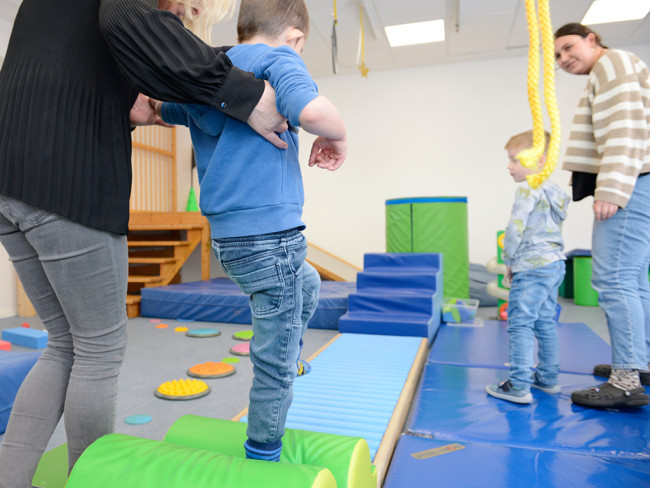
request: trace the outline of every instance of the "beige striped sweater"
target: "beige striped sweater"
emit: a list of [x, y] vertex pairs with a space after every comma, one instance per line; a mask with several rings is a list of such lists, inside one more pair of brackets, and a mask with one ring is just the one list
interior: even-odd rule
[[597, 174], [595, 200], [606, 201], [625, 208], [640, 173], [650, 172], [650, 72], [646, 64], [633, 54], [622, 50], [606, 50], [590, 72], [586, 89], [576, 111], [563, 165], [565, 170]]

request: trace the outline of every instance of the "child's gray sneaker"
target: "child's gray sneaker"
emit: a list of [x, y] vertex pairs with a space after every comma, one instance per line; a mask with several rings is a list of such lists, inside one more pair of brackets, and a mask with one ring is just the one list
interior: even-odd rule
[[538, 378], [536, 373], [534, 373], [532, 382], [530, 387], [536, 388], [548, 394], [557, 394], [561, 392], [561, 388], [559, 384], [551, 385], [547, 385], [540, 382]]
[[501, 399], [520, 404], [530, 404], [532, 401], [532, 395], [528, 389], [518, 389], [513, 386], [510, 380], [506, 380], [498, 385], [487, 385], [485, 389], [488, 395]]

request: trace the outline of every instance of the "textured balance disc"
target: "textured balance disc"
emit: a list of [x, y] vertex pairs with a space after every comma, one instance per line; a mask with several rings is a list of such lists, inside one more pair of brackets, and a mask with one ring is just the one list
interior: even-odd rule
[[246, 341], [250, 341], [253, 335], [253, 331], [251, 330], [243, 330], [245, 331], [240, 331], [233, 334], [232, 338], [236, 340]]
[[250, 354], [250, 343], [248, 342], [244, 342], [240, 344], [238, 344], [230, 348], [230, 353], [233, 354], [241, 356], [249, 356]]
[[240, 362], [240, 359], [235, 357], [226, 357], [222, 359], [222, 362], [230, 364], [235, 364]]
[[124, 420], [124, 422], [130, 425], [139, 425], [151, 422], [152, 418], [152, 416], [151, 415], [141, 414], [137, 414], [126, 417]]
[[188, 400], [200, 398], [210, 393], [211, 389], [205, 382], [195, 379], [180, 379], [166, 382], [161, 385], [154, 391], [154, 395], [162, 399], [175, 400]]
[[218, 329], [206, 328], [190, 330], [186, 331], [186, 336], [190, 337], [201, 338], [205, 338], [218, 336], [222, 333]]
[[193, 366], [187, 370], [187, 375], [198, 378], [215, 378], [226, 377], [235, 374], [236, 371], [233, 365], [222, 362], [212, 362], [210, 361]]

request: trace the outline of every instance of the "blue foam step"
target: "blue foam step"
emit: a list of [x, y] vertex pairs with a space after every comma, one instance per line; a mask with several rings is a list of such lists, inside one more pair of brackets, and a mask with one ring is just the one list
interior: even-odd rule
[[357, 290], [368, 288], [401, 288], [427, 290], [434, 292], [438, 290], [438, 276], [441, 274], [427, 269], [418, 271], [394, 269], [383, 269], [381, 270], [365, 270], [357, 274]]
[[393, 289], [388, 290], [380, 288], [365, 288], [361, 291], [349, 295], [348, 302], [348, 310], [353, 311], [362, 310], [370, 312], [403, 312], [407, 313], [412, 312], [432, 315], [434, 307], [434, 295], [429, 291]]
[[442, 255], [437, 253], [368, 253], [364, 255], [364, 269], [377, 268], [399, 268], [403, 269], [414, 268], [434, 268], [440, 270], [442, 263]]
[[339, 319], [339, 331], [343, 332], [388, 335], [396, 335], [416, 337], [427, 337], [431, 340], [437, 329], [436, 321], [431, 315], [414, 313], [409, 313], [393, 314], [377, 312], [367, 312], [348, 312]]
[[1, 336], [2, 340], [10, 342], [13, 344], [35, 349], [41, 349], [47, 347], [48, 331], [22, 327], [17, 327], [3, 330]]

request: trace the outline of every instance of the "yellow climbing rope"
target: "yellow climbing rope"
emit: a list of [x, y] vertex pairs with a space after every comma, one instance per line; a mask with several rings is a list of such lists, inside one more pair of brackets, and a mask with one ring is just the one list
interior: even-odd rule
[[541, 105], [539, 89], [539, 73], [540, 61], [539, 56], [540, 30], [542, 41], [544, 80], [544, 95], [546, 107], [551, 124], [551, 135], [545, 165], [540, 172], [526, 176], [531, 188], [536, 188], [546, 180], [555, 169], [559, 155], [560, 143], [560, 119], [555, 90], [555, 74], [554, 37], [550, 19], [549, 0], [539, 0], [538, 4], [539, 16], [539, 23], [535, 6], [535, 0], [525, 0], [530, 42], [528, 73], [528, 95], [533, 121], [533, 147], [520, 152], [517, 157], [525, 167], [535, 169], [544, 152], [545, 140], [543, 114]]

